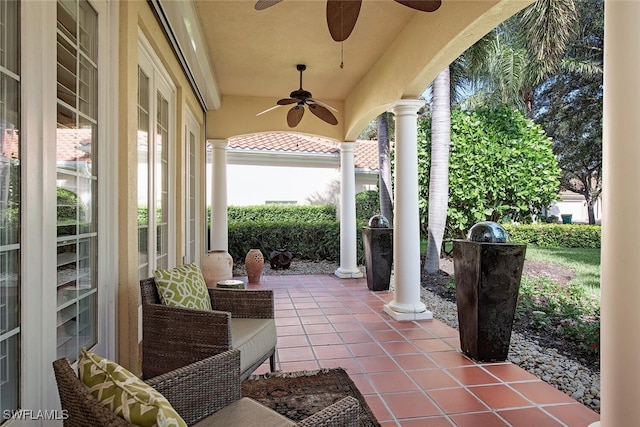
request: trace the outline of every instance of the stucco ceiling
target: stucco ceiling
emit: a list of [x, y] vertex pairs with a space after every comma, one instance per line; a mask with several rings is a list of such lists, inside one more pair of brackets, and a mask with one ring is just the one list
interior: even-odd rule
[[331, 37], [325, 19], [325, 0], [285, 0], [260, 12], [254, 8], [255, 0], [195, 0], [195, 4], [209, 52], [209, 58], [221, 98], [221, 107], [210, 115], [209, 129], [219, 138], [257, 131], [288, 130], [285, 119], [287, 106], [257, 117], [258, 113], [299, 87], [299, 75], [295, 64], [306, 64], [307, 68], [303, 75], [303, 87], [316, 98], [338, 108], [339, 126], [329, 126], [307, 112], [297, 131], [319, 134], [339, 140], [353, 140], [368, 122], [399, 99], [418, 97], [440, 71], [470, 45], [500, 22], [531, 2], [527, 0], [443, 0], [441, 8], [434, 12], [418, 12], [392, 0], [364, 0], [357, 23], [350, 37], [343, 43], [335, 42]]

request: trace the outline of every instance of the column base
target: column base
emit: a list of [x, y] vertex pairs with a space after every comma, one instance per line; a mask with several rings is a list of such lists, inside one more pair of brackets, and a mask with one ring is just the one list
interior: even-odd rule
[[413, 305], [407, 304], [400, 304], [393, 301], [390, 303], [384, 305], [383, 310], [392, 317], [395, 321], [431, 320], [433, 319], [433, 314], [421, 303]]
[[361, 270], [357, 268], [355, 269], [348, 269], [341, 267], [340, 267], [333, 273], [339, 278], [360, 278], [364, 277], [364, 276]]
[[599, 427], [601, 426], [601, 422], [599, 421], [592, 423], [587, 427]]

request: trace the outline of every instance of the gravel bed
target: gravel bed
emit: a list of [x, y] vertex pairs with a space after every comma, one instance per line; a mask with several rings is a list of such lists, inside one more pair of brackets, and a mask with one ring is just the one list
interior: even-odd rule
[[[558, 353], [555, 349], [541, 347], [536, 341], [531, 340], [519, 333], [512, 333], [508, 360], [515, 364], [595, 411], [600, 413], [600, 372], [595, 372], [578, 362]], [[458, 330], [457, 309], [456, 304], [443, 299], [426, 289], [421, 289], [421, 298], [434, 317], [452, 327]]]
[[[512, 362], [588, 407], [599, 413], [600, 409], [600, 372], [595, 372], [578, 362], [558, 353], [555, 349], [541, 347], [538, 342], [530, 339], [518, 333], [512, 333], [508, 359]], [[445, 300], [426, 289], [421, 289], [421, 299], [432, 313], [435, 318], [458, 330], [457, 308], [455, 303]], [[279, 270], [272, 270], [267, 261], [263, 269], [263, 275], [293, 275], [316, 274], [333, 274], [338, 267], [335, 263], [322, 261], [318, 262], [308, 262], [293, 259], [289, 269]], [[236, 264], [234, 268], [234, 276], [247, 276], [243, 264]], [[391, 287], [393, 287], [393, 277]]]

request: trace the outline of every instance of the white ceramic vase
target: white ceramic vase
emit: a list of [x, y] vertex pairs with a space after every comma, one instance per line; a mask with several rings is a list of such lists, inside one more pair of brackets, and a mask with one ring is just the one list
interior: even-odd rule
[[202, 261], [202, 272], [208, 288], [215, 288], [218, 281], [233, 279], [233, 259], [227, 251], [223, 250], [213, 250], [206, 253]]

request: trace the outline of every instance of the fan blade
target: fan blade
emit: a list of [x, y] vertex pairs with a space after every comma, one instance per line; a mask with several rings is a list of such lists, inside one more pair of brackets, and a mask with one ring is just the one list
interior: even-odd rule
[[298, 99], [290, 98], [284, 98], [277, 101], [278, 106], [279, 105], [287, 105], [299, 102], [299, 100]]
[[405, 6], [421, 11], [428, 12], [432, 12], [437, 10], [441, 5], [441, 0], [394, 0], [397, 2]]
[[313, 98], [309, 98], [306, 100], [308, 104], [309, 102], [317, 104], [329, 109], [335, 112], [338, 112], [339, 110], [325, 103]]
[[278, 108], [282, 106], [283, 105], [276, 105], [274, 106], [269, 108], [256, 114], [256, 116], [259, 116], [266, 113]]
[[350, 35], [355, 26], [361, 6], [362, 0], [327, 0], [326, 15], [328, 27], [332, 37], [335, 41], [340, 42], [346, 40]]
[[291, 127], [296, 127], [300, 122], [303, 116], [304, 112], [304, 108], [300, 105], [297, 105], [292, 108], [289, 111], [287, 115], [287, 122], [290, 128]]
[[337, 125], [338, 121], [336, 117], [326, 108], [321, 105], [317, 104], [309, 104], [308, 106], [311, 112], [318, 117], [324, 121], [332, 125]]
[[255, 7], [256, 10], [263, 10], [276, 4], [282, 1], [283, 0], [258, 0], [254, 7]]

